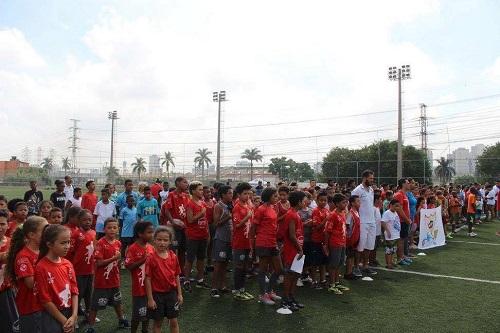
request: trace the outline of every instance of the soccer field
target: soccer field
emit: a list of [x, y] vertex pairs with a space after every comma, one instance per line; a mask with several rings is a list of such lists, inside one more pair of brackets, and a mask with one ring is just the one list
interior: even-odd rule
[[[417, 258], [413, 265], [395, 272], [379, 271], [373, 282], [357, 281], [344, 283], [353, 289], [340, 297], [323, 290], [313, 290], [306, 286], [298, 289], [298, 299], [307, 306], [293, 315], [279, 315], [274, 311], [278, 308], [259, 304], [255, 301], [243, 302], [233, 300], [229, 294], [219, 299], [210, 299], [208, 290], [194, 289], [192, 294], [184, 294], [185, 301], [179, 318], [181, 332], [500, 332], [500, 321], [498, 316], [500, 308], [500, 238], [495, 236], [495, 231], [500, 228], [499, 220], [475, 228], [479, 236], [472, 239], [466, 237], [464, 230], [444, 247], [425, 251], [427, 256]], [[115, 332], [117, 322], [112, 308], [97, 314], [102, 321], [95, 326], [98, 332]], [[130, 279], [127, 271], [122, 271], [122, 288], [127, 316], [130, 317]], [[247, 283], [251, 292], [257, 296], [257, 285], [254, 278]], [[402, 273], [402, 271], [434, 274], [439, 276], [432, 276]], [[163, 332], [169, 332], [166, 323]], [[384, 257], [380, 251], [379, 260]]]

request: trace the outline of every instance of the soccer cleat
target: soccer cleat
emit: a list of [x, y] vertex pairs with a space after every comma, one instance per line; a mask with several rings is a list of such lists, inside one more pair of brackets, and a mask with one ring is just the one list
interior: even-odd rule
[[407, 266], [411, 264], [410, 263], [406, 261], [403, 259], [399, 261], [398, 264], [399, 265], [403, 266]]
[[448, 233], [446, 236], [447, 239], [453, 239], [453, 237], [451, 233]]
[[296, 286], [299, 287], [303, 287], [304, 285], [301, 279], [298, 279], [296, 283]]
[[409, 263], [409, 264], [413, 263], [413, 260], [408, 257], [407, 257], [403, 259], [405, 261]]
[[198, 280], [196, 284], [196, 288], [211, 289], [211, 287], [202, 279], [203, 280]]
[[356, 277], [362, 277], [362, 274], [359, 268], [360, 267], [354, 267], [353, 270], [352, 274]]
[[299, 309], [303, 309], [305, 306], [304, 304], [300, 303], [293, 297], [292, 297], [290, 301], [293, 305]]
[[268, 293], [263, 294], [265, 295], [260, 295], [259, 298], [259, 303], [262, 303], [266, 305], [275, 305], [275, 303], [270, 297]]
[[233, 298], [237, 300], [244, 301], [248, 300], [248, 298], [240, 291], [238, 291], [233, 294]]
[[467, 236], [471, 237], [475, 237], [478, 235], [476, 233], [472, 232], [467, 234], [469, 235]]
[[212, 289], [210, 293], [210, 296], [213, 298], [219, 298], [222, 296], [218, 293], [220, 292], [216, 289]]
[[341, 295], [344, 293], [334, 285], [331, 285], [328, 289], [329, 292], [332, 292], [337, 295]]
[[124, 318], [123, 318], [119, 320], [119, 327], [118, 325], [119, 329], [121, 329], [130, 328], [130, 324], [128, 320]]
[[350, 288], [340, 284], [341, 283], [339, 283], [335, 285], [336, 288], [342, 291], [349, 291], [350, 289]]
[[242, 292], [247, 299], [250, 300], [254, 299], [254, 296], [246, 291], [242, 291]]
[[273, 291], [269, 293], [269, 297], [275, 302], [278, 302], [282, 300], [282, 297], [279, 296]]
[[284, 303], [276, 312], [280, 314], [289, 315], [293, 313], [293, 311], [289, 308], [288, 304], [286, 304]]
[[192, 289], [191, 284], [189, 280], [185, 280], [183, 284], [183, 288], [186, 292], [191, 293], [192, 291]]

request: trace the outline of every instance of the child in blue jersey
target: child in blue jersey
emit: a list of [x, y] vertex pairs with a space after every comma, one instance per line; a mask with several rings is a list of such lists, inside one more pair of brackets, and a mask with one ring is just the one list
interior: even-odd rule
[[125, 252], [128, 246], [132, 244], [134, 240], [134, 227], [137, 221], [137, 209], [135, 206], [135, 201], [134, 196], [131, 194], [126, 197], [127, 206], [121, 209], [119, 215], [119, 219], [121, 230], [120, 241], [122, 246], [121, 249], [122, 258], [125, 258]]
[[144, 199], [140, 200], [137, 206], [137, 216], [139, 220], [148, 221], [152, 223], [155, 228], [159, 225], [158, 218], [159, 210], [158, 201], [154, 198], [152, 196], [151, 190], [149, 186], [144, 187]]

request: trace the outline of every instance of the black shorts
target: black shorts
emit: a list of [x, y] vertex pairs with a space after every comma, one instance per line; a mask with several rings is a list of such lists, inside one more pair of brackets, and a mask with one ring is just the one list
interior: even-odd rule
[[[45, 333], [64, 333], [63, 327], [60, 322], [55, 319], [52, 315], [45, 311], [42, 311], [41, 320], [42, 328], [42, 332]], [[72, 312], [71, 308], [67, 308], [67, 309], [60, 310], [63, 315], [67, 318], [71, 317]]]
[[330, 247], [329, 249], [328, 266], [331, 268], [338, 268], [344, 265], [345, 263], [346, 252], [346, 248], [344, 247]]
[[255, 255], [259, 257], [272, 257], [279, 256], [279, 249], [276, 247], [256, 247], [255, 250]]
[[321, 243], [311, 242], [309, 251], [310, 253], [310, 258], [309, 262], [310, 266], [319, 266], [324, 265], [328, 263], [328, 259], [324, 253], [323, 250], [322, 245]]
[[212, 254], [212, 260], [218, 262], [227, 262], [230, 260], [232, 252], [231, 249], [231, 243], [216, 239], [213, 241]]
[[27, 332], [42, 333], [42, 311], [38, 311], [33, 313], [25, 315], [20, 315], [19, 318], [19, 332]]
[[410, 227], [409, 224], [405, 223], [402, 223], [401, 226], [400, 234], [400, 238], [407, 238], [409, 235], [409, 231]]
[[103, 289], [95, 288], [93, 293], [91, 305], [91, 309], [96, 311], [105, 309], [108, 306], [116, 306], [121, 304], [122, 300], [122, 296], [119, 287]]
[[355, 258], [356, 254], [358, 253], [357, 248], [358, 247], [347, 247], [346, 250], [346, 257], [349, 258]]
[[147, 297], [145, 296], [133, 296], [132, 301], [132, 320], [135, 321], [144, 321], [148, 320], [147, 303]]
[[79, 300], [88, 298], [89, 300], [92, 295], [93, 285], [93, 279], [94, 275], [78, 275], [76, 276], [79, 293], [78, 298], [80, 299]]
[[15, 301], [14, 291], [10, 288], [0, 292], [0, 332], [19, 332], [19, 316]]
[[189, 262], [194, 262], [195, 259], [199, 260], [203, 260], [206, 258], [207, 254], [207, 250], [208, 240], [195, 240], [187, 239], [186, 242], [186, 260]]
[[122, 247], [122, 251], [126, 251], [124, 250], [134, 242], [134, 238], [132, 237], [121, 237], [120, 240]]
[[243, 262], [243, 263], [249, 260], [249, 257], [250, 249], [234, 249], [232, 250], [233, 262], [235, 263], [239, 263]]
[[211, 223], [213, 224], [209, 224], [209, 229], [210, 239], [212, 243], [214, 240], [215, 235], [216, 225], [215, 223]]
[[172, 291], [161, 293], [153, 292], [153, 298], [157, 306], [155, 310], [148, 309], [148, 317], [153, 320], [158, 321], [164, 318], [170, 319], [177, 318], [179, 314], [179, 307], [177, 297], [177, 291], [173, 290]]
[[303, 245], [303, 252], [305, 256], [305, 260], [304, 267], [308, 267], [311, 266], [312, 254], [313, 253], [311, 245], [312, 245], [312, 241], [305, 241]]
[[175, 234], [175, 238], [172, 242], [172, 249], [177, 251], [178, 254], [183, 254], [186, 250], [186, 241], [185, 230], [181, 229], [174, 228]]

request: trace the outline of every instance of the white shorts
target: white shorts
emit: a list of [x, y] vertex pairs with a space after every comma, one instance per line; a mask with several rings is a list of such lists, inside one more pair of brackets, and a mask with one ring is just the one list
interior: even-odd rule
[[376, 224], [360, 224], [360, 237], [357, 249], [360, 253], [361, 252], [365, 250], [372, 250], [375, 248], [376, 234]]

